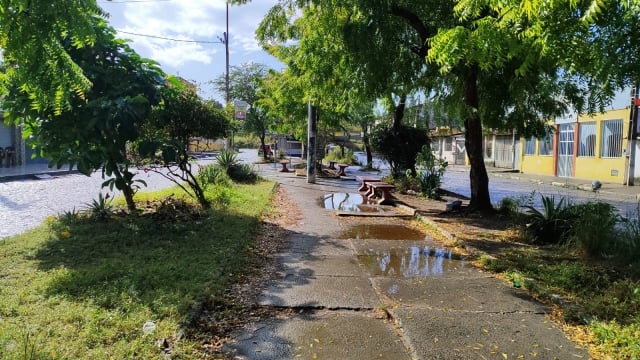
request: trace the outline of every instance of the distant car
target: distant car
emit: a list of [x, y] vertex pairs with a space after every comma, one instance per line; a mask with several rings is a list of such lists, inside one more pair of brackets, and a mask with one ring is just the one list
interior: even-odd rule
[[266, 156], [273, 156], [273, 151], [270, 145], [265, 145], [263, 146], [261, 145], [258, 150], [258, 154], [261, 156], [265, 156], [263, 155], [266, 154]]

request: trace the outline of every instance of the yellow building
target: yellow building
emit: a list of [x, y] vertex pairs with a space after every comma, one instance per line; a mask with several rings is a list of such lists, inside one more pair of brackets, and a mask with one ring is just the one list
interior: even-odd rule
[[[557, 120], [553, 126], [553, 130], [545, 138], [537, 139], [533, 138], [521, 139], [520, 164], [520, 169], [522, 173], [550, 175], [562, 177], [569, 177], [613, 183], [625, 184], [635, 159], [631, 159], [628, 143], [629, 135], [630, 107], [625, 109], [611, 110], [601, 114], [587, 115], [578, 115], [576, 119], [569, 119]], [[638, 177], [632, 173], [631, 179]]]

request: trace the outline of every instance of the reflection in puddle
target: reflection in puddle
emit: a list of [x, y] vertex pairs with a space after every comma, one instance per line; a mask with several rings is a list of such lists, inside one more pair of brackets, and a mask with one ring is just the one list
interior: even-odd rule
[[384, 212], [385, 210], [374, 204], [369, 203], [369, 200], [360, 194], [354, 193], [329, 193], [324, 195], [321, 200], [321, 204], [325, 209], [352, 212]]
[[408, 248], [396, 248], [388, 250], [380, 250], [375, 254], [358, 256], [359, 262], [374, 276], [403, 277], [407, 278], [440, 275], [446, 272], [453, 271], [469, 266], [462, 258], [454, 254], [452, 250], [428, 246], [412, 246]]
[[419, 230], [400, 224], [361, 224], [353, 226], [341, 234], [340, 238], [345, 239], [368, 239], [391, 240], [424, 240], [428, 238], [427, 234]]

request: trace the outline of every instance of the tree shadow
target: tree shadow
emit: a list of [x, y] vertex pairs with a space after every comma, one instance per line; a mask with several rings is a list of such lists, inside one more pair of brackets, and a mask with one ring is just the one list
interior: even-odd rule
[[42, 271], [64, 268], [66, 273], [52, 281], [46, 291], [49, 296], [65, 296], [81, 302], [86, 301], [106, 309], [115, 309], [140, 306], [147, 308], [159, 318], [177, 313], [186, 317], [195, 302], [205, 295], [223, 291], [233, 280], [235, 274], [246, 266], [247, 261], [243, 254], [252, 239], [252, 230], [257, 220], [253, 218], [216, 211], [206, 214], [167, 214], [160, 221], [155, 214], [113, 216], [105, 220], [99, 220], [82, 217], [71, 219], [55, 226], [51, 239], [34, 255]]

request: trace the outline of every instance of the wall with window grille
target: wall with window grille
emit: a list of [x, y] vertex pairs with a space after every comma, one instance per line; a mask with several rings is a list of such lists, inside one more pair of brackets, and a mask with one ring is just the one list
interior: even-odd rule
[[625, 182], [627, 137], [629, 117], [629, 109], [607, 111], [603, 114], [595, 114], [594, 116], [582, 115], [578, 116], [577, 155], [575, 162], [575, 177], [621, 184]]
[[[593, 116], [581, 115], [573, 123], [574, 130], [568, 135], [572, 135], [572, 140], [563, 145], [572, 147], [563, 150], [570, 158], [564, 158], [565, 161], [572, 161], [572, 177], [583, 179], [588, 183], [594, 180], [599, 180], [605, 182], [625, 184], [627, 138], [630, 109], [609, 110], [603, 114], [597, 114]], [[524, 173], [547, 175], [558, 175], [558, 154], [554, 153], [563, 144], [553, 145], [558, 139], [559, 133], [554, 133], [551, 138], [535, 139], [521, 139], [522, 147], [520, 158], [520, 169]]]

